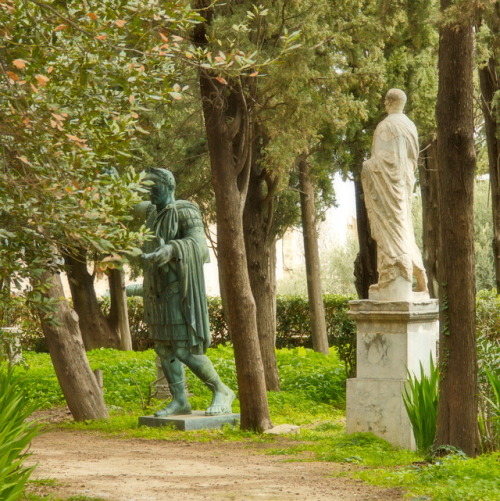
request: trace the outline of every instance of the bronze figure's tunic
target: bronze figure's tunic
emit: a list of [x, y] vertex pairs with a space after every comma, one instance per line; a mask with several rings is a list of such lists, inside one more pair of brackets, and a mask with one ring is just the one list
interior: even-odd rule
[[145, 321], [149, 326], [152, 339], [156, 342], [169, 344], [173, 341], [178, 342], [185, 342], [187, 347], [194, 353], [204, 353], [210, 344], [210, 332], [203, 269], [203, 264], [210, 260], [200, 211], [193, 202], [179, 200], [167, 205], [160, 213], [152, 203], [148, 208], [146, 225], [155, 235], [153, 239], [144, 244], [144, 253], [150, 253], [167, 244], [172, 244], [174, 259], [168, 263], [159, 265], [149, 261], [145, 263], [143, 288], [144, 300], [144, 313]]

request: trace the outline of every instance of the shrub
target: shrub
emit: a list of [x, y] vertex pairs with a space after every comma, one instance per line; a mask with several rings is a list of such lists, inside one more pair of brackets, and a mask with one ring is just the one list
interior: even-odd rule
[[[132, 340], [132, 348], [136, 351], [143, 351], [153, 348], [154, 343], [150, 339], [147, 325], [143, 319], [143, 298], [139, 296], [132, 296], [127, 298], [128, 317]], [[110, 296], [105, 296], [98, 299], [104, 315], [109, 315], [110, 309]]]
[[403, 391], [403, 401], [412, 426], [413, 432], [418, 450], [424, 453], [428, 453], [432, 446], [435, 438], [437, 426], [438, 392], [439, 371], [435, 366], [431, 355], [429, 376], [425, 374], [422, 364], [420, 362], [420, 379], [415, 375], [408, 373], [408, 381], [406, 386]]
[[337, 295], [328, 295], [324, 297], [327, 328], [328, 337], [330, 346], [336, 347], [340, 358], [344, 364], [347, 377], [351, 378], [356, 376], [356, 323], [348, 316], [349, 305], [349, 301], [353, 299], [352, 297]]
[[44, 336], [42, 332], [40, 322], [38, 317], [26, 302], [25, 298], [20, 296], [12, 295], [7, 299], [4, 294], [0, 294], [0, 325], [5, 326], [15, 326], [19, 328], [20, 332], [20, 339], [23, 350], [42, 352], [48, 352]]
[[[355, 374], [356, 352], [356, 329], [354, 321], [349, 318], [348, 313], [350, 296], [332, 295], [324, 295], [325, 312], [329, 345], [337, 349], [339, 357], [344, 364], [347, 376], [352, 378]], [[311, 332], [308, 299], [301, 296], [277, 296], [277, 338], [276, 342], [277, 348], [302, 346], [312, 348]]]
[[216, 346], [230, 342], [230, 338], [228, 328], [223, 310], [221, 298], [219, 297], [207, 297], [209, 317], [212, 341], [212, 345]]
[[4, 501], [15, 501], [19, 499], [32, 472], [34, 467], [26, 468], [22, 466], [27, 455], [24, 451], [34, 437], [39, 432], [40, 426], [33, 423], [27, 423], [26, 420], [36, 408], [20, 390], [19, 379], [11, 370], [5, 371], [0, 370], [0, 499]]
[[[481, 411], [488, 423], [491, 418], [491, 409], [487, 401], [493, 397], [485, 370], [495, 373], [499, 371], [500, 363], [500, 300], [494, 291], [482, 291], [478, 294], [477, 305], [478, 357], [479, 365], [479, 392]], [[355, 323], [348, 317], [348, 303], [351, 297], [339, 295], [325, 295], [324, 300], [329, 344], [337, 349], [338, 354], [345, 366], [347, 377], [354, 377], [356, 358], [356, 332]], [[277, 347], [312, 347], [307, 297], [300, 296], [277, 296]], [[11, 310], [11, 323], [16, 322], [22, 329], [22, 344], [24, 350], [46, 351], [45, 341], [38, 322], [20, 298], [16, 298], [16, 307]], [[143, 320], [143, 303], [141, 297], [129, 297], [128, 301], [130, 326], [132, 334], [133, 348], [139, 350], [152, 348], [152, 343], [148, 336], [148, 329]], [[223, 313], [221, 300], [217, 297], [208, 297], [209, 314], [212, 336], [212, 347], [230, 342], [227, 325]], [[109, 298], [101, 298], [101, 303], [105, 313], [109, 311]], [[496, 440], [491, 436], [485, 438], [486, 442]]]

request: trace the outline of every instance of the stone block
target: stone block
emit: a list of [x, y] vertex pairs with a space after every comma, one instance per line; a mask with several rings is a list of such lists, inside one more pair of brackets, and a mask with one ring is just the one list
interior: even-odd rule
[[180, 415], [173, 415], [165, 417], [157, 417], [153, 415], [139, 417], [139, 425], [143, 425], [152, 427], [171, 426], [183, 431], [188, 431], [204, 429], [220, 429], [224, 424], [236, 425], [240, 418], [240, 414], [235, 413], [215, 416], [209, 416], [205, 415], [204, 411], [193, 411], [192, 414]]
[[362, 300], [350, 302], [350, 314], [357, 324], [357, 377], [364, 378], [406, 378], [408, 370], [413, 373], [419, 373], [419, 367], [420, 361], [427, 371], [431, 355], [435, 359], [438, 336], [438, 306], [436, 300], [430, 300], [419, 303], [401, 302], [379, 302]]
[[401, 396], [406, 379], [356, 379], [347, 379], [347, 399], [346, 424], [348, 433], [363, 432], [370, 432], [396, 446], [411, 450], [415, 450], [415, 443], [411, 425], [404, 406]]
[[298, 434], [300, 431], [300, 426], [289, 424], [282, 424], [274, 427], [270, 429], [264, 431], [264, 434], [278, 435], [291, 434]]
[[397, 446], [414, 450], [415, 444], [410, 422], [402, 399], [402, 393], [407, 377], [407, 371], [414, 374], [420, 374], [420, 363], [428, 373], [431, 355], [435, 361], [437, 351], [438, 331], [438, 300], [423, 299], [415, 302], [405, 301], [381, 301], [363, 300], [350, 302], [350, 315], [357, 323], [357, 378], [347, 380], [347, 433], [360, 432], [371, 432]]

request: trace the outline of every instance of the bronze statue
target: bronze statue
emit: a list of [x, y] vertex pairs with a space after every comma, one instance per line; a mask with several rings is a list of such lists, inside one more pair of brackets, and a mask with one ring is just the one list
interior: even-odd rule
[[175, 178], [169, 170], [162, 168], [149, 168], [145, 179], [151, 181], [150, 192], [151, 203], [145, 202], [139, 205], [138, 211], [145, 216], [147, 226], [154, 235], [153, 239], [146, 242], [143, 249], [144, 279], [142, 288], [130, 287], [128, 292], [144, 297], [144, 315], [173, 398], [165, 408], [155, 413], [157, 417], [179, 414], [191, 414], [191, 407], [187, 398], [185, 387], [184, 364], [212, 390], [213, 399], [205, 414], [216, 415], [231, 413], [231, 404], [235, 397], [234, 392], [223, 383], [205, 352], [210, 344], [210, 333], [203, 268], [209, 257], [201, 214], [196, 204], [183, 200], [175, 200]]

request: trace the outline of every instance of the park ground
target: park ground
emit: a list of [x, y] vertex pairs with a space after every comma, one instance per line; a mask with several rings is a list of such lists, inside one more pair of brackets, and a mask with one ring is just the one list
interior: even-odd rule
[[30, 491], [42, 495], [51, 495], [64, 499], [120, 501], [175, 501], [222, 500], [243, 501], [248, 500], [287, 501], [292, 500], [325, 501], [375, 500], [394, 501], [403, 499], [403, 491], [396, 489], [383, 489], [342, 477], [348, 470], [362, 467], [356, 465], [316, 462], [306, 453], [298, 456], [276, 455], [268, 452], [290, 445], [287, 436], [280, 436], [272, 443], [168, 441], [122, 438], [97, 432], [66, 429], [53, 426], [54, 422], [64, 420], [64, 412], [60, 410], [60, 416], [43, 416], [44, 420], [52, 421], [51, 427], [32, 442], [29, 464], [38, 464], [31, 479], [37, 481], [31, 484]]

